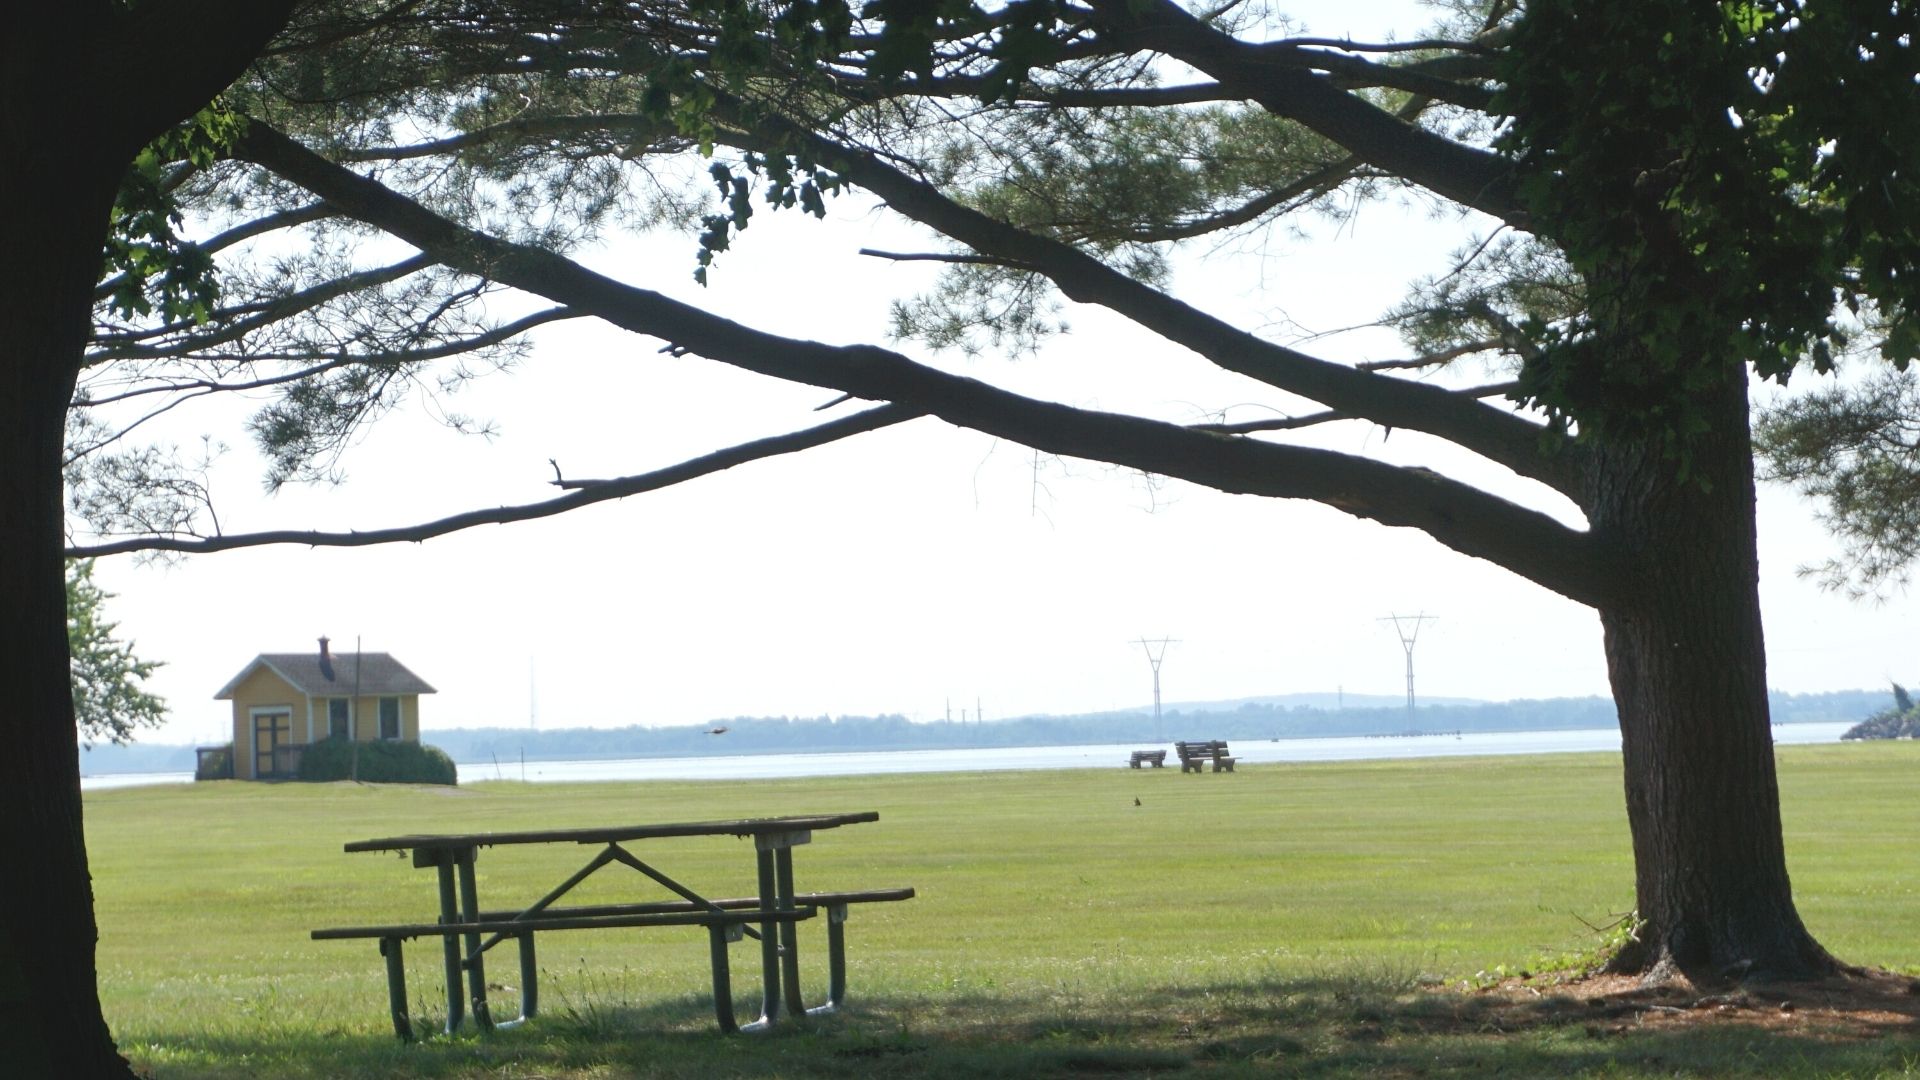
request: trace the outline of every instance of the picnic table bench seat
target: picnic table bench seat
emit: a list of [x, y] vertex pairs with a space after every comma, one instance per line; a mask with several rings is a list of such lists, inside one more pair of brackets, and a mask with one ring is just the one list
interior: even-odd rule
[[[315, 940], [376, 938], [386, 963], [391, 1018], [396, 1033], [403, 1041], [413, 1039], [406, 988], [402, 940], [432, 936], [450, 939], [463, 935], [494, 934], [484, 948], [511, 936], [519, 941], [521, 970], [520, 1015], [512, 1020], [491, 1023], [495, 1027], [509, 1027], [533, 1018], [538, 1008], [538, 970], [534, 942], [535, 931], [700, 925], [709, 928], [714, 1008], [720, 1028], [729, 1034], [740, 1029], [733, 1008], [728, 942], [740, 939], [747, 923], [792, 923], [815, 917], [817, 909], [811, 906], [786, 909], [692, 910], [681, 912], [543, 915], [527, 919], [486, 918], [468, 922], [325, 928], [310, 932]], [[476, 1011], [484, 1005], [476, 1001]]]
[[1167, 752], [1163, 749], [1158, 750], [1136, 750], [1131, 752], [1129, 764], [1131, 768], [1140, 769], [1144, 762], [1154, 768], [1163, 768]]
[[538, 970], [534, 938], [536, 931], [701, 926], [709, 928], [714, 1006], [719, 1027], [728, 1034], [740, 1030], [733, 1009], [728, 943], [745, 935], [760, 936], [750, 924], [793, 923], [813, 918], [822, 908], [828, 913], [829, 990], [825, 1009], [840, 1009], [846, 996], [845, 924], [849, 904], [908, 900], [916, 894], [911, 887], [901, 888], [796, 894], [791, 909], [762, 909], [758, 897], [723, 898], [702, 903], [686, 900], [639, 903], [548, 907], [525, 917], [518, 911], [485, 911], [469, 922], [407, 924], [313, 929], [312, 940], [377, 939], [386, 964], [391, 1014], [396, 1033], [402, 1040], [412, 1040], [401, 941], [423, 937], [492, 936], [476, 950], [482, 953], [508, 937], [516, 939], [521, 954], [520, 1016], [494, 1026], [511, 1026], [533, 1018], [538, 1008]]
[[1181, 741], [1174, 744], [1183, 772], [1200, 773], [1210, 763], [1214, 772], [1233, 772], [1236, 759], [1228, 754], [1228, 744], [1223, 740]]

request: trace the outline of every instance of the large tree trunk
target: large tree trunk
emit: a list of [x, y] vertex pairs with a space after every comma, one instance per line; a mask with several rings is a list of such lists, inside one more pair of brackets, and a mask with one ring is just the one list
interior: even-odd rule
[[1831, 973], [1837, 965], [1806, 931], [1796, 911], [1786, 870], [1771, 735], [1758, 592], [1754, 494], [1744, 367], [1734, 364], [1726, 381], [1703, 401], [1713, 431], [1689, 442], [1686, 462], [1647, 444], [1596, 447], [1588, 509], [1594, 531], [1630, 554], [1638, 572], [1601, 611], [1610, 676], [1623, 738], [1626, 800], [1635, 860], [1639, 942], [1616, 957], [1615, 968], [1661, 976], [1676, 971], [1698, 978], [1799, 979]]
[[4, 58], [4, 154], [0, 156], [0, 290], [0, 406], [0, 683], [9, 695], [0, 715], [0, 1030], [0, 1071], [18, 1077], [129, 1077], [101, 1011], [96, 988], [96, 928], [84, 835], [66, 631], [62, 462], [66, 412], [91, 324], [92, 296], [118, 179], [137, 144], [99, 124], [101, 90], [73, 77], [79, 58], [104, 32], [106, 5], [81, 3], [40, 7], [27, 27], [7, 41]]
[[88, 325], [87, 317], [114, 184], [74, 168], [56, 149], [34, 154], [14, 145], [0, 161], [0, 250], [8, 254], [0, 279], [0, 325], [7, 329], [0, 351], [0, 682], [9, 696], [0, 716], [0, 979], [0, 1061], [9, 1077], [91, 1077], [132, 1075], [117, 1054], [97, 1000], [94, 956], [96, 933], [82, 822], [76, 738], [69, 678], [63, 579], [62, 455], [64, 419]]
[[104, 1020], [96, 989], [96, 930], [83, 828], [65, 620], [63, 470], [64, 421], [86, 342], [113, 200], [127, 165], [142, 146], [201, 107], [236, 76], [287, 18], [295, 0], [156, 0], [131, 7], [105, 0], [23, 5], [0, 36], [0, 249], [0, 415], [0, 683], [9, 694], [0, 714], [0, 1073], [26, 1078], [129, 1077]]

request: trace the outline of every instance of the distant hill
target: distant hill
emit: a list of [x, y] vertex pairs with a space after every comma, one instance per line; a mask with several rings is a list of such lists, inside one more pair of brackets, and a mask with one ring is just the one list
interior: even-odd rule
[[[1333, 710], [1348, 709], [1404, 708], [1405, 700], [1403, 696], [1348, 693], [1299, 693], [1204, 702], [1183, 702], [1170, 705], [1163, 704], [1163, 713], [1169, 709], [1192, 713], [1233, 711], [1247, 705]], [[1416, 706], [1471, 706], [1487, 704], [1480, 699], [1420, 696]], [[1142, 706], [1132, 711], [1151, 712], [1150, 706]]]
[[[1600, 697], [1488, 702], [1465, 699], [1422, 700], [1411, 718], [1400, 697], [1345, 695], [1344, 709], [1337, 694], [1293, 694], [1166, 706], [1157, 732], [1150, 709], [1058, 716], [1037, 715], [990, 722], [911, 722], [902, 716], [740, 717], [695, 726], [549, 729], [501, 728], [428, 730], [424, 739], [462, 762], [600, 759], [1125, 743], [1164, 745], [1178, 739], [1272, 739], [1424, 733], [1534, 731], [1604, 728], [1617, 723], [1611, 700]], [[1884, 707], [1886, 690], [1770, 695], [1775, 723], [1857, 722]], [[82, 774], [192, 771], [193, 747], [138, 744], [126, 747], [102, 746], [81, 753]], [[708, 734], [713, 727], [725, 727], [724, 735]]]
[[82, 775], [100, 775], [118, 773], [166, 772], [191, 772], [196, 768], [197, 756], [192, 745], [151, 744], [135, 743], [123, 746], [107, 744], [81, 750], [79, 764]]

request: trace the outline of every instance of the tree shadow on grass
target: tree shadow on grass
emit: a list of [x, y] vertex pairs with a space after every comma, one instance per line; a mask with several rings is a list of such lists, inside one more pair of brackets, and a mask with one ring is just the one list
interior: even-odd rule
[[[1586, 999], [1525, 987], [1478, 993], [1428, 986], [1391, 974], [1333, 974], [1306, 978], [1144, 990], [1079, 992], [1067, 984], [1044, 994], [887, 995], [857, 1000], [846, 1012], [767, 1034], [724, 1039], [715, 1031], [709, 1002], [696, 994], [642, 1004], [622, 995], [553, 1005], [528, 1026], [487, 1036], [431, 1037], [407, 1046], [385, 1032], [304, 1030], [295, 1025], [184, 1034], [130, 1033], [123, 1039], [136, 1065], [158, 1077], [592, 1077], [940, 1077], [1237, 1076], [1364, 1077], [1573, 1076], [1644, 1077], [1683, 1075], [1806, 1077], [1920, 1074], [1920, 1032], [1909, 1017], [1879, 1017], [1859, 1025], [1814, 1012], [1784, 1018], [1768, 999], [1684, 1008], [1657, 997]], [[421, 1017], [419, 1031], [434, 1031], [433, 1018]]]

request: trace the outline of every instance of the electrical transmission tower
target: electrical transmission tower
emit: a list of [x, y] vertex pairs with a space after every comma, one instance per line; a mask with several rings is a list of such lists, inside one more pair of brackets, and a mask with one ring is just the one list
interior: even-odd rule
[[1406, 660], [1406, 684], [1409, 730], [1414, 730], [1415, 690], [1415, 681], [1413, 655], [1421, 624], [1426, 621], [1437, 621], [1437, 617], [1423, 614], [1407, 617], [1394, 615], [1376, 620], [1382, 622], [1392, 622], [1396, 633], [1403, 646]]
[[1163, 638], [1157, 642], [1158, 652], [1153, 648], [1156, 644], [1143, 637], [1137, 640], [1145, 652], [1152, 671], [1153, 679], [1154, 723], [1154, 740], [1158, 741], [1163, 738], [1161, 727], [1161, 701], [1160, 670], [1168, 645], [1175, 643], [1179, 643], [1177, 639]]

